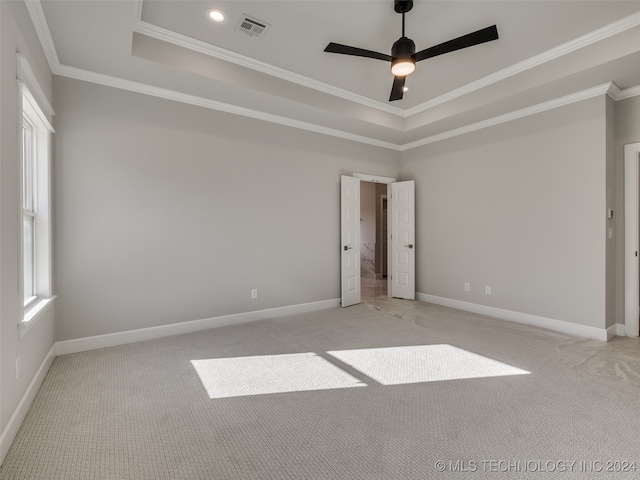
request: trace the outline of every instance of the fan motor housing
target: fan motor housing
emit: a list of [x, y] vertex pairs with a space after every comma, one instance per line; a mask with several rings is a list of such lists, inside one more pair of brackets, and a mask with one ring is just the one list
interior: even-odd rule
[[400, 13], [404, 13], [408, 12], [412, 9], [413, 5], [413, 0], [394, 0], [394, 8], [395, 12]]
[[402, 37], [394, 43], [392, 49], [392, 57], [394, 60], [399, 59], [411, 58], [415, 52], [415, 44], [412, 40], [407, 37]]

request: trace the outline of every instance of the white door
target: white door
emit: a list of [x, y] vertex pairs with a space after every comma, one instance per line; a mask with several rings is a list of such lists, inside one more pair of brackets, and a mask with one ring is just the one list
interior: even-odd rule
[[405, 299], [415, 299], [415, 181], [410, 181], [391, 183], [391, 265], [390, 296]]
[[341, 253], [341, 306], [345, 307], [356, 304], [361, 303], [360, 268], [360, 179], [347, 176], [341, 176], [341, 243], [340, 247]]
[[640, 285], [639, 245], [640, 234], [639, 229], [640, 199], [640, 186], [639, 182], [640, 168], [640, 143], [626, 144], [624, 148], [625, 158], [625, 216], [624, 220], [625, 230], [625, 335], [629, 337], [639, 337]]

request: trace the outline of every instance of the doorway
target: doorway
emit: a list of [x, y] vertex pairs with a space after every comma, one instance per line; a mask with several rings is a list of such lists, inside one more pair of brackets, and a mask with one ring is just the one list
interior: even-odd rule
[[360, 274], [362, 298], [367, 299], [382, 296], [386, 297], [388, 293], [388, 286], [387, 275], [388, 267], [387, 263], [388, 259], [387, 252], [388, 243], [387, 228], [387, 189], [387, 184], [372, 182], [362, 181], [360, 193], [360, 239], [361, 243], [360, 258], [361, 270]]
[[[353, 176], [341, 175], [340, 218], [341, 254], [340, 258], [341, 280], [341, 304], [343, 308], [358, 304], [362, 302], [361, 253], [363, 243], [372, 243], [372, 223], [368, 227], [365, 242], [361, 241], [361, 224], [365, 219], [377, 216], [371, 210], [371, 202], [364, 203], [368, 213], [361, 215], [361, 182], [380, 183], [386, 185], [388, 211], [386, 216], [388, 220], [387, 247], [388, 255], [387, 296], [415, 300], [415, 180], [396, 182], [394, 178], [354, 173]], [[375, 279], [376, 267], [371, 273], [371, 264], [378, 262], [377, 274], [383, 277], [376, 279], [383, 290], [384, 274], [384, 254], [365, 260], [365, 271]], [[366, 244], [364, 249], [375, 252], [376, 246]], [[381, 196], [378, 204], [374, 199], [373, 205], [385, 205]], [[378, 247], [383, 248], [384, 240], [382, 240]], [[384, 228], [384, 222], [380, 222], [380, 227]], [[372, 293], [379, 294], [385, 290]]]
[[624, 175], [625, 179], [625, 335], [629, 337], [638, 337], [640, 332], [640, 307], [640, 266], [639, 262], [640, 238], [640, 143], [625, 145], [624, 150], [625, 171]]

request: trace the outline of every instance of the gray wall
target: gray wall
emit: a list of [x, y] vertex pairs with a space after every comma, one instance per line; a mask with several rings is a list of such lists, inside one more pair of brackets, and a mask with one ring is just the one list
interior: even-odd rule
[[615, 220], [617, 236], [616, 241], [616, 322], [624, 325], [624, 287], [625, 283], [624, 272], [624, 178], [624, 145], [640, 142], [640, 97], [633, 97], [615, 103], [615, 139], [614, 147], [615, 169], [615, 199], [616, 211]]
[[[616, 160], [624, 162], [624, 144], [640, 142], [640, 96], [636, 96], [628, 99], [619, 101], [615, 103], [615, 141], [616, 145], [615, 152]], [[624, 169], [618, 169], [619, 174]]]
[[[56, 77], [54, 85], [56, 116], [56, 173], [55, 184], [56, 222], [55, 279], [58, 286], [57, 333], [58, 341], [263, 309], [339, 298], [339, 175], [360, 172], [394, 177], [399, 169], [399, 153], [313, 133], [64, 78]], [[250, 300], [250, 289], [259, 289], [259, 299]]]
[[[23, 300], [18, 293], [19, 243], [21, 223], [19, 134], [20, 122], [19, 102], [20, 94], [16, 81], [17, 71], [16, 51], [26, 56], [44, 93], [51, 104], [52, 76], [23, 2], [0, 1], [0, 196], [0, 358], [0, 431], [4, 432], [11, 417], [54, 343], [54, 310], [49, 310], [27, 334], [23, 339], [19, 339], [17, 326], [23, 317]], [[21, 360], [21, 376], [16, 380], [16, 359], [19, 355]]]
[[[601, 328], [607, 326], [606, 287], [606, 198], [607, 170], [606, 99], [602, 96], [402, 153], [401, 179], [416, 179], [417, 258], [417, 292]], [[471, 282], [471, 292], [464, 292], [464, 282]], [[484, 293], [485, 285], [492, 286], [492, 296]]]
[[[52, 76], [23, 2], [0, 1], [0, 412], [0, 431], [6, 434], [9, 421], [54, 342], [216, 316], [337, 298], [339, 294], [339, 175], [359, 172], [417, 180], [417, 291], [601, 328], [624, 321], [624, 144], [640, 142], [640, 96], [621, 101], [598, 98], [398, 154], [383, 149], [72, 80]], [[20, 341], [16, 327], [22, 316], [22, 302], [18, 295], [19, 217], [18, 90], [16, 83], [16, 51], [26, 55], [45, 94], [56, 110], [54, 146], [54, 293], [60, 295], [54, 307]], [[15, 359], [21, 356], [22, 375], [15, 379]], [[615, 221], [606, 220], [606, 207], [616, 208]], [[605, 239], [609, 225], [615, 229], [615, 241]], [[249, 300], [252, 287], [261, 292], [258, 300]], [[484, 285], [492, 285], [493, 295], [484, 295]], [[463, 282], [471, 282], [472, 292], [464, 292]]]

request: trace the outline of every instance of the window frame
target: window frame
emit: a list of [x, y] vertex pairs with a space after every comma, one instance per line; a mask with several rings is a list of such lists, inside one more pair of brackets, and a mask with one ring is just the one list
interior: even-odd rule
[[[35, 78], [34, 74], [23, 55], [18, 55], [18, 112], [20, 132], [19, 150], [20, 168], [20, 202], [19, 255], [20, 263], [18, 283], [23, 315], [18, 324], [21, 339], [52, 304], [55, 298], [52, 287], [51, 159], [51, 138], [54, 131], [49, 119], [53, 112]], [[25, 230], [27, 218], [33, 218], [32, 245], [33, 250], [31, 272], [26, 274], [26, 235]], [[25, 296], [29, 287], [24, 284], [32, 276], [33, 295]], [[25, 139], [25, 125], [30, 131], [29, 139]]]

